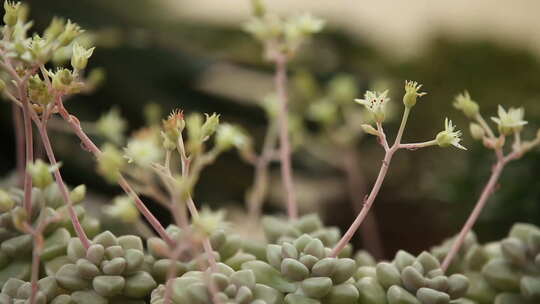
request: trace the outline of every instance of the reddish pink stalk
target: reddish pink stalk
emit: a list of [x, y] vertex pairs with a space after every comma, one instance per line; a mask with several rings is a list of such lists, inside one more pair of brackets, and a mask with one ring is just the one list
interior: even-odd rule
[[474, 208], [455, 241], [454, 241], [450, 250], [443, 261], [441, 267], [443, 271], [446, 271], [460, 249], [469, 232], [471, 231], [487, 202], [489, 197], [494, 193], [497, 182], [504, 168], [508, 162], [517, 158], [521, 155], [522, 151], [516, 150], [503, 158], [502, 152], [499, 148], [496, 152], [497, 156], [497, 161], [494, 167], [493, 167], [491, 175], [480, 196]]
[[[123, 190], [133, 199], [137, 208], [163, 240], [167, 242], [169, 246], [173, 247], [175, 243], [166, 232], [164, 228], [154, 215], [150, 211], [145, 204], [127, 181], [124, 176], [120, 174], [120, 177], [118, 183]], [[62, 101], [60, 96], [57, 96], [56, 103], [60, 114], [63, 118], [70, 126], [73, 132], [79, 137], [85, 148], [93, 154], [97, 159], [101, 155], [101, 151], [93, 142], [82, 129], [80, 124], [77, 118], [69, 114], [63, 106]]]
[[54, 169], [53, 173], [57, 184], [59, 187], [62, 196], [64, 200], [67, 205], [68, 211], [75, 231], [83, 246], [87, 249], [90, 247], [91, 243], [86, 234], [78, 218], [71, 199], [69, 191], [66, 186], [61, 175], [60, 170], [57, 164], [54, 153], [46, 128], [46, 122], [39, 124], [36, 115], [35, 120], [39, 132], [48, 158], [50, 163]]
[[291, 151], [289, 134], [288, 113], [287, 77], [287, 73], [286, 69], [287, 65], [287, 59], [285, 55], [278, 52], [275, 59], [276, 67], [275, 80], [275, 84], [280, 104], [279, 120], [280, 147], [281, 171], [282, 180], [287, 204], [287, 211], [290, 219], [298, 219], [298, 210], [293, 181], [291, 159]]
[[24, 124], [22, 119], [22, 115], [21, 111], [16, 104], [12, 104], [12, 114], [13, 118], [14, 130], [16, 142], [16, 155], [17, 173], [18, 185], [23, 187], [24, 183], [25, 171], [25, 147], [24, 128]]
[[37, 295], [39, 291], [39, 287], [38, 283], [39, 277], [39, 271], [41, 255], [43, 247], [43, 237], [41, 233], [34, 233], [34, 247], [32, 257], [31, 283], [31, 289], [30, 304], [35, 304], [37, 301]]
[[393, 155], [396, 149], [391, 149], [386, 153], [381, 166], [378, 176], [374, 185], [360, 212], [354, 221], [344, 235], [336, 245], [329, 256], [336, 257], [341, 251], [347, 245], [366, 217], [381, 187], [388, 170], [389, 165]]
[[[345, 150], [343, 168], [344, 172], [345, 170], [350, 199], [353, 201], [355, 211], [358, 212], [362, 209], [363, 203], [363, 197], [365, 194], [365, 184], [362, 176], [359, 171], [358, 154], [353, 147]], [[364, 222], [364, 228], [360, 231], [364, 247], [377, 259], [382, 259], [384, 256], [384, 251], [377, 222], [375, 215], [372, 210], [372, 212], [368, 214]]]
[[[26, 168], [31, 162], [32, 164], [34, 159], [33, 154], [33, 134], [30, 113], [29, 101], [27, 99], [25, 90], [20, 83], [19, 92], [20, 96], [20, 100], [23, 106], [23, 111], [24, 133], [25, 140]], [[24, 180], [24, 202], [23, 204], [27, 213], [30, 219], [32, 212], [32, 179], [29, 171], [25, 169]]]
[[378, 176], [374, 185], [359, 214], [346, 232], [330, 253], [330, 257], [336, 257], [345, 247], [349, 242], [367, 216], [370, 209], [374, 201], [378, 194], [387, 173], [389, 165], [395, 152], [400, 148], [400, 144], [408, 117], [410, 113], [410, 108], [405, 108], [403, 116], [396, 138], [392, 147], [389, 147], [381, 122], [377, 122], [377, 129], [379, 133], [378, 139], [385, 150], [385, 155]]

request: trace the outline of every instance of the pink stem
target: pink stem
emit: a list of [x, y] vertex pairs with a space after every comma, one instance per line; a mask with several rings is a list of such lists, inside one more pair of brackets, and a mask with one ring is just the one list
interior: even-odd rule
[[[161, 238], [169, 244], [172, 248], [175, 244], [175, 243], [166, 232], [164, 228], [154, 215], [153, 215], [127, 181], [124, 176], [120, 174], [120, 177], [118, 183], [123, 190], [134, 200], [136, 206], [141, 213], [148, 221]], [[61, 97], [58, 95], [56, 102], [59, 109], [59, 113], [70, 126], [72, 130], [80, 139], [86, 149], [88, 149], [97, 159], [101, 155], [101, 151], [93, 142], [82, 129], [78, 119], [68, 113], [66, 109], [63, 107]]]
[[366, 217], [381, 187], [388, 170], [389, 165], [393, 155], [396, 150], [392, 148], [386, 152], [385, 156], [382, 163], [378, 176], [374, 185], [360, 212], [354, 221], [344, 235], [336, 245], [331, 252], [330, 257], [336, 257], [345, 247], [349, 242], [362, 223]]
[[[26, 93], [26, 88], [21, 82], [19, 85], [19, 93], [22, 105], [23, 105], [23, 112], [24, 132], [25, 142], [26, 166], [31, 163], [33, 163], [34, 158], [33, 153], [33, 133], [30, 115], [30, 108], [28, 99]], [[29, 171], [25, 169], [24, 180], [24, 206], [29, 218], [31, 218], [32, 208], [32, 179]]]
[[405, 108], [400, 126], [398, 130], [394, 144], [390, 148], [381, 122], [377, 122], [377, 129], [380, 134], [379, 137], [380, 144], [385, 148], [385, 156], [382, 163], [378, 176], [374, 185], [359, 214], [346, 232], [330, 253], [330, 257], [336, 257], [345, 247], [349, 242], [367, 216], [372, 205], [379, 192], [388, 170], [390, 163], [395, 152], [400, 148], [400, 144], [407, 120], [410, 113], [410, 108]]
[[298, 215], [298, 209], [296, 199], [296, 194], [294, 189], [292, 172], [291, 157], [291, 151], [289, 134], [288, 115], [288, 99], [286, 85], [287, 87], [287, 73], [286, 68], [287, 64], [287, 60], [284, 54], [278, 53], [275, 60], [276, 65], [275, 84], [280, 104], [279, 123], [280, 121], [280, 148], [281, 170], [282, 179], [287, 203], [287, 211], [290, 219], [297, 219]]
[[34, 235], [34, 247], [32, 259], [31, 282], [31, 294], [29, 304], [36, 304], [37, 300], [37, 295], [39, 291], [38, 281], [39, 277], [40, 260], [43, 247], [43, 236], [39, 233], [35, 232]]
[[493, 168], [492, 173], [489, 179], [482, 192], [480, 197], [475, 206], [469, 217], [461, 230], [457, 238], [453, 243], [451, 248], [449, 252], [446, 256], [441, 266], [442, 270], [446, 271], [454, 258], [461, 247], [466, 237], [471, 230], [478, 218], [486, 203], [488, 199], [495, 190], [496, 184], [507, 162], [506, 160], [499, 158], [497, 162]]
[[69, 191], [62, 178], [52, 147], [46, 128], [46, 123], [44, 120], [40, 125], [36, 119], [36, 124], [40, 133], [45, 150], [50, 163], [54, 169], [53, 173], [57, 184], [59, 187], [62, 196], [64, 200], [67, 205], [69, 214], [75, 231], [83, 246], [87, 249], [90, 247], [91, 243], [86, 234], [78, 218], [72, 202], [70, 196]]
[[25, 160], [25, 142], [23, 128], [24, 130], [24, 124], [22, 119], [22, 115], [20, 110], [16, 104], [12, 104], [12, 110], [14, 129], [16, 141], [16, 151], [17, 173], [18, 183], [20, 186], [24, 186], [25, 168], [26, 167]]
[[277, 131], [275, 127], [275, 123], [272, 123], [268, 128], [264, 141], [260, 156], [255, 157], [254, 164], [255, 169], [254, 176], [253, 186], [248, 194], [247, 201], [248, 212], [251, 219], [256, 220], [260, 217], [262, 207], [267, 194], [268, 182], [268, 168], [272, 158], [277, 138]]
[[[345, 152], [343, 165], [343, 169], [346, 173], [346, 177], [350, 198], [352, 201], [356, 212], [360, 211], [363, 205], [363, 197], [365, 194], [365, 185], [364, 180], [359, 171], [358, 154], [353, 148], [348, 148]], [[360, 231], [364, 247], [377, 259], [381, 259], [384, 255], [384, 251], [377, 220], [373, 211], [368, 214], [364, 222], [365, 228]]]

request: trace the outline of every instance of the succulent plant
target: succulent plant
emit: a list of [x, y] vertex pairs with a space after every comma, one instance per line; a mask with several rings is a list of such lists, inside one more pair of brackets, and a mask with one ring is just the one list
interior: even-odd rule
[[[173, 260], [167, 253], [167, 245], [162, 239], [155, 237], [147, 239], [147, 247], [150, 254], [147, 258], [147, 262], [155, 279], [161, 283], [165, 282], [167, 273], [172, 265], [176, 265], [177, 271], [177, 275], [179, 276], [188, 271], [199, 270], [199, 263], [198, 259], [206, 260], [205, 255], [200, 253], [195, 260], [189, 250], [186, 258]], [[238, 271], [242, 263], [248, 261], [257, 259], [253, 255], [242, 251], [242, 244], [243, 240], [237, 235], [227, 233], [222, 228], [212, 233], [209, 238], [216, 257], [220, 261]], [[182, 235], [183, 233], [182, 229], [174, 225], [170, 225], [166, 230], [171, 238], [180, 242], [189, 241], [186, 236]]]
[[[48, 273], [53, 272], [59, 286], [73, 294], [77, 292], [93, 293], [95, 298], [99, 299], [99, 303], [117, 303], [122, 301], [144, 299], [157, 285], [151, 274], [145, 270], [145, 258], [142, 240], [138, 236], [128, 235], [116, 237], [108, 230], [94, 237], [90, 247], [86, 250], [78, 238], [70, 238], [67, 249], [67, 256], [63, 258], [64, 265], [48, 265]], [[58, 268], [55, 272], [53, 268]]]
[[495, 298], [495, 303], [537, 303], [540, 299], [540, 229], [534, 225], [517, 223], [512, 228], [507, 238], [504, 239], [498, 244], [497, 249], [482, 269], [482, 274], [487, 283], [500, 293]]
[[[205, 272], [199, 271], [189, 271], [180, 277], [175, 279], [170, 283], [172, 290], [171, 297], [172, 303], [180, 304], [185, 303], [203, 304], [208, 303], [213, 303], [209, 279], [214, 284], [219, 302], [225, 304], [245, 304], [249, 303], [262, 304], [278, 304], [283, 302], [283, 295], [275, 289], [265, 285], [259, 284], [256, 281], [254, 272], [251, 270], [243, 270], [235, 271], [230, 267], [222, 263], [217, 263], [215, 273], [209, 269]], [[161, 285], [152, 292], [150, 304], [164, 304], [165, 285]]]
[[[75, 303], [71, 295], [64, 294], [62, 290], [58, 285], [56, 279], [53, 277], [45, 277], [38, 281], [38, 286], [39, 290], [36, 296], [36, 303], [43, 304], [51, 303], [58, 304], [66, 304]], [[0, 303], [5, 304], [20, 304], [27, 303], [31, 297], [31, 291], [32, 287], [30, 282], [26, 282], [15, 278], [10, 278], [3, 286], [0, 296]]]
[[330, 304], [355, 303], [358, 297], [358, 291], [354, 285], [353, 275], [357, 265], [354, 260], [347, 258], [333, 258], [327, 257], [331, 250], [323, 245], [322, 241], [307, 234], [303, 234], [292, 242], [284, 242], [280, 245], [270, 244], [267, 248], [267, 263], [262, 261], [250, 261], [243, 264], [241, 269], [248, 269], [253, 271], [257, 282], [271, 287], [285, 294], [284, 303], [290, 304], [295, 303], [321, 303]]
[[[29, 279], [33, 244], [33, 237], [17, 228], [21, 221], [25, 221], [28, 217], [22, 204], [24, 193], [19, 189], [13, 189], [7, 192], [0, 190], [0, 198], [2, 206], [2, 212], [0, 216], [0, 287], [10, 278], [15, 278], [23, 280]], [[34, 226], [38, 223], [38, 218], [67, 214], [67, 209], [56, 183], [51, 183], [43, 188], [33, 188], [32, 195], [32, 213], [29, 218]], [[40, 259], [45, 262], [65, 254], [68, 242], [74, 233], [70, 219], [66, 215], [58, 222], [49, 224], [44, 231], [44, 247]], [[76, 205], [75, 209], [83, 227], [89, 235], [95, 235], [99, 230], [99, 223], [96, 219], [86, 215], [85, 209], [80, 205]], [[72, 196], [77, 203], [84, 198], [84, 191], [79, 191], [79, 187], [72, 191]]]
[[[323, 245], [327, 247], [332, 247], [337, 244], [341, 237], [341, 233], [337, 227], [328, 227], [324, 226], [320, 218], [317, 214], [307, 214], [295, 220], [286, 219], [273, 216], [266, 216], [261, 220], [265, 235], [269, 243], [274, 244], [281, 244], [286, 241], [290, 243], [302, 235], [307, 234], [322, 241]], [[352, 247], [349, 245], [344, 249], [340, 255], [340, 257], [350, 257], [352, 252]]]
[[371, 304], [435, 304], [454, 303], [465, 295], [469, 286], [469, 280], [465, 276], [460, 274], [444, 275], [439, 262], [434, 256], [427, 252], [423, 252], [417, 257], [401, 250], [396, 255], [392, 262], [382, 262], [374, 266], [366, 266], [360, 267], [355, 275], [357, 279], [356, 285], [360, 294], [360, 303]]

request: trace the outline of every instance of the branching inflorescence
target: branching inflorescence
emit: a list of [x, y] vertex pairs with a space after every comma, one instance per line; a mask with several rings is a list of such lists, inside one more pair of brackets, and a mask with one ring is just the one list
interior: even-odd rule
[[[12, 103], [17, 140], [18, 172], [22, 190], [0, 190], [0, 303], [78, 303], [150, 303], [319, 304], [448, 304], [470, 298], [480, 303], [540, 300], [540, 229], [518, 223], [507, 239], [490, 247], [478, 245], [471, 230], [506, 164], [540, 144], [540, 136], [531, 141], [521, 141], [524, 109], [499, 109], [498, 116], [491, 119], [499, 126], [497, 137], [480, 114], [478, 106], [466, 92], [456, 98], [455, 106], [473, 120], [470, 127], [473, 137], [495, 152], [497, 161], [475, 208], [458, 237], [430, 253], [425, 252], [416, 257], [401, 250], [391, 263], [378, 263], [363, 250], [353, 255], [349, 242], [366, 218], [382, 186], [394, 154], [401, 149], [413, 150], [432, 146], [464, 148], [461, 144], [461, 133], [447, 117], [443, 130], [430, 140], [416, 143], [401, 143], [411, 110], [425, 93], [420, 91], [422, 85], [412, 81], [405, 81], [402, 119], [393, 143], [388, 140], [383, 125], [388, 115], [389, 91], [368, 91], [356, 102], [364, 106], [373, 123], [357, 124], [355, 118], [342, 112], [348, 139], [336, 140], [349, 150], [354, 150], [354, 133], [360, 130], [377, 138], [385, 153], [379, 173], [354, 222], [342, 237], [337, 228], [324, 226], [317, 215], [299, 215], [293, 183], [290, 130], [287, 73], [287, 64], [311, 35], [322, 30], [324, 22], [309, 15], [284, 19], [266, 12], [260, 1], [253, 1], [254, 16], [244, 28], [264, 45], [265, 57], [276, 65], [274, 78], [278, 107], [276, 119], [272, 119], [260, 155], [256, 155], [252, 141], [239, 126], [220, 122], [219, 114], [203, 115], [174, 110], [162, 121], [151, 113], [148, 125], [125, 137], [126, 124], [115, 107], [94, 124], [84, 124], [65, 107], [70, 96], [95, 89], [99, 77], [85, 72], [95, 49], [78, 38], [85, 32], [75, 23], [55, 18], [42, 35], [28, 35], [27, 6], [6, 1], [0, 48], [1, 88], [4, 97]], [[199, 210], [194, 199], [196, 186], [205, 167], [211, 165], [221, 153], [234, 148], [255, 167], [255, 179], [247, 200], [249, 212], [253, 219], [259, 219], [268, 181], [268, 165], [279, 157], [288, 218], [265, 217], [261, 224], [266, 235], [266, 244], [244, 239], [230, 232], [221, 211]], [[98, 220], [86, 214], [82, 204], [86, 191], [84, 184], [70, 189], [63, 180], [61, 166], [49, 136], [49, 126], [76, 134], [85, 150], [94, 156], [98, 173], [109, 182], [118, 185], [126, 192], [103, 210], [107, 215], [133, 225], [146, 240], [134, 235], [117, 236], [109, 231], [101, 231]], [[330, 131], [337, 111], [327, 100], [318, 100], [308, 107], [308, 116]], [[165, 229], [141, 198], [150, 198], [172, 214], [175, 223]], [[45, 150], [48, 163], [36, 158], [33, 139], [34, 127]], [[350, 102], [353, 97], [334, 88], [329, 90], [328, 99]], [[457, 253], [461, 264], [455, 268], [467, 274], [444, 274]], [[62, 50], [71, 54], [56, 67], [51, 58]], [[88, 134], [102, 134], [106, 142], [98, 146]], [[347, 172], [352, 188], [359, 183], [351, 172]], [[512, 147], [505, 152], [506, 137], [513, 137]], [[141, 215], [153, 229], [153, 233], [139, 220]]]

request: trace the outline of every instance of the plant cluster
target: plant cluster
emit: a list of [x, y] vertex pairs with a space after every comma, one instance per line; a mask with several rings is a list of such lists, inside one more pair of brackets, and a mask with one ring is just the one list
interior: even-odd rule
[[[521, 133], [525, 124], [523, 109], [500, 110], [494, 119], [499, 131], [497, 137], [480, 114], [478, 105], [466, 93], [457, 97], [454, 105], [474, 121], [470, 127], [472, 135], [495, 153], [497, 160], [490, 178], [471, 216], [457, 237], [417, 256], [399, 250], [392, 262], [378, 262], [366, 251], [354, 252], [349, 242], [369, 214], [396, 152], [436, 146], [463, 149], [460, 130], [446, 117], [443, 129], [426, 142], [402, 143], [406, 125], [412, 109], [425, 94], [417, 82], [405, 81], [402, 119], [394, 141], [389, 142], [383, 125], [388, 118], [389, 91], [368, 91], [356, 102], [364, 107], [370, 118], [367, 123], [345, 122], [336, 125], [336, 117], [351, 121], [350, 113], [359, 113], [353, 107], [350, 82], [344, 78], [336, 79], [325, 98], [309, 106], [308, 116], [328, 130], [346, 128], [349, 136], [337, 141], [351, 149], [355, 132], [361, 131], [376, 138], [385, 152], [380, 171], [355, 220], [343, 236], [336, 227], [325, 227], [317, 215], [299, 216], [292, 172], [287, 77], [287, 62], [297, 54], [302, 43], [323, 27], [324, 22], [309, 15], [284, 19], [267, 12], [259, 1], [254, 1], [254, 17], [244, 28], [263, 44], [266, 58], [276, 64], [277, 118], [271, 126], [261, 153], [257, 154], [247, 133], [238, 126], [221, 122], [218, 114], [203, 115], [175, 110], [163, 120], [154, 116], [155, 109], [149, 108], [149, 124], [127, 137], [126, 124], [115, 108], [100, 118], [94, 128], [106, 141], [100, 148], [87, 134], [78, 118], [65, 107], [68, 97], [95, 88], [94, 77], [85, 77], [85, 70], [95, 49], [79, 41], [83, 30], [70, 20], [54, 19], [42, 35], [28, 33], [32, 23], [27, 21], [28, 7], [6, 0], [0, 54], [2, 95], [12, 104], [15, 127], [21, 131], [18, 149], [20, 184], [12, 189], [0, 191], [0, 303], [102, 304], [111, 303], [144, 303], [319, 304], [384, 304], [533, 303], [540, 299], [540, 228], [517, 223], [505, 240], [480, 246], [471, 229], [494, 188], [505, 165], [540, 144], [540, 136], [530, 141], [521, 141]], [[265, 241], [246, 239], [235, 234], [225, 222], [224, 212], [198, 208], [194, 198], [194, 189], [205, 167], [213, 163], [220, 154], [234, 148], [256, 168], [255, 181], [248, 197], [249, 214], [260, 220], [266, 236]], [[49, 122], [61, 123], [78, 137], [84, 149], [95, 157], [97, 172], [112, 184], [118, 184], [126, 194], [117, 198], [105, 210], [108, 215], [135, 226], [143, 218], [152, 228], [144, 237], [129, 234], [117, 236], [100, 228], [99, 221], [85, 213], [85, 185], [71, 189], [64, 183], [49, 135]], [[266, 172], [272, 159], [280, 162], [288, 217], [260, 216], [266, 190]], [[141, 195], [154, 199], [171, 213], [175, 223], [165, 228], [146, 206]], [[48, 164], [33, 152], [35, 128], [44, 148]], [[56, 53], [70, 53], [67, 63], [55, 59]], [[510, 151], [504, 148], [508, 136], [514, 137]], [[343, 102], [343, 106], [332, 105], [331, 99]]]

